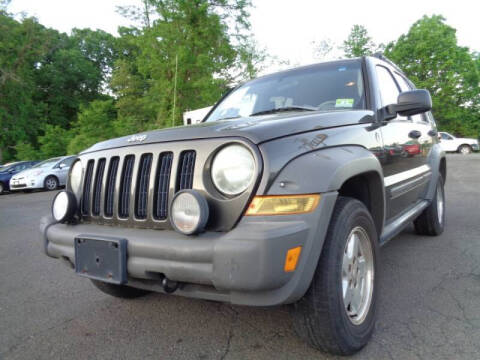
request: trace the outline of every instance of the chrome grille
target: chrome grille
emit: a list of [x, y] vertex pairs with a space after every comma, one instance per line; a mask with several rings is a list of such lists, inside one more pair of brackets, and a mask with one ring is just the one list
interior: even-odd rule
[[[158, 154], [148, 153], [138, 154], [137, 158], [132, 154], [120, 156], [105, 157], [89, 160], [86, 166], [83, 191], [81, 198], [82, 216], [102, 216], [106, 219], [114, 217], [121, 219], [131, 219], [140, 221], [149, 218], [160, 221], [167, 220], [168, 214], [171, 178], [174, 180], [175, 191], [192, 188], [193, 182], [196, 153], [193, 149], [179, 153], [178, 164], [174, 165], [174, 153], [169, 150]], [[172, 177], [173, 168], [177, 170], [177, 175]]]

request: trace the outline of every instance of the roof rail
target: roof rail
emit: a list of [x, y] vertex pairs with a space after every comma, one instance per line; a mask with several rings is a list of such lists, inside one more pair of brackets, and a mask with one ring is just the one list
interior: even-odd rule
[[381, 52], [377, 52], [371, 55], [371, 56], [382, 60], [386, 62], [397, 70], [403, 73], [403, 72], [399, 67], [399, 66], [394, 63], [394, 62], [389, 59]]

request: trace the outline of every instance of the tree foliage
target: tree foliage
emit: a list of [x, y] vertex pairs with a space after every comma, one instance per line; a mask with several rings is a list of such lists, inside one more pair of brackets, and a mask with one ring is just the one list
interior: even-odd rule
[[[13, 158], [24, 159], [26, 155], [32, 156], [27, 144], [31, 148], [36, 149], [41, 157], [64, 155], [67, 146], [60, 146], [63, 140], [50, 136], [53, 132], [65, 138], [69, 138], [69, 131], [76, 118], [81, 105], [86, 105], [96, 99], [108, 97], [102, 93], [110, 78], [115, 56], [115, 37], [102, 31], [82, 30], [73, 29], [71, 36], [43, 26], [33, 18], [25, 18], [19, 21], [4, 10], [0, 10], [0, 161], [7, 161]], [[55, 144], [46, 144], [51, 140]]]
[[478, 137], [480, 132], [480, 83], [478, 56], [471, 54], [468, 48], [459, 46], [456, 37], [456, 30], [445, 23], [445, 18], [435, 15], [430, 17], [426, 16], [413, 24], [408, 33], [403, 35], [395, 42], [388, 45], [386, 49], [386, 55], [394, 61], [419, 88], [425, 88], [430, 91], [433, 101], [433, 113], [442, 130], [449, 131], [458, 135]]
[[[231, 87], [254, 76], [267, 65], [269, 57], [252, 39], [249, 20], [250, 0], [142, 0], [140, 7], [131, 6], [118, 9], [135, 23], [131, 26], [119, 28], [119, 36], [115, 37], [100, 30], [74, 29], [68, 35], [43, 26], [34, 18], [22, 17], [18, 19], [7, 11], [10, 0], [0, 0], [0, 161], [36, 159], [76, 153], [104, 139], [157, 128], [179, 125], [184, 111], [212, 105]], [[422, 17], [407, 33], [387, 46], [386, 52], [418, 86], [431, 90], [434, 103], [434, 114], [442, 129], [461, 135], [478, 136], [480, 132], [480, 105], [479, 92], [480, 55], [457, 45], [455, 29], [445, 24], [445, 19], [439, 16]], [[375, 44], [364, 26], [354, 25], [342, 48], [347, 57], [370, 55], [384, 46]], [[333, 43], [325, 42], [317, 45], [317, 56], [326, 57], [332, 51]]]
[[381, 50], [383, 45], [376, 45], [368, 34], [367, 29], [361, 25], [355, 24], [351, 29], [350, 33], [348, 37], [343, 43], [343, 49], [346, 57], [348, 58], [359, 57], [367, 55], [371, 55], [377, 51]]
[[67, 147], [68, 153], [75, 154], [87, 148], [96, 143], [113, 137], [115, 134], [113, 126], [113, 122], [116, 117], [116, 110], [113, 103], [113, 100], [96, 100], [85, 106], [81, 106], [77, 121], [74, 125], [72, 131], [72, 138], [69, 142]]
[[[144, 17], [142, 28], [121, 29], [123, 48], [128, 50], [116, 61], [112, 82], [113, 91], [118, 95], [118, 118], [115, 127], [120, 134], [153, 128], [178, 125], [183, 111], [212, 105], [225, 92], [230, 84], [239, 80], [253, 77], [256, 73], [257, 63], [262, 60], [262, 55], [248, 41], [247, 32], [249, 28], [247, 8], [250, 4], [244, 0], [144, 0], [145, 8], [136, 12], [129, 8], [129, 13], [136, 19]], [[235, 32], [231, 28], [230, 23], [234, 24]]]

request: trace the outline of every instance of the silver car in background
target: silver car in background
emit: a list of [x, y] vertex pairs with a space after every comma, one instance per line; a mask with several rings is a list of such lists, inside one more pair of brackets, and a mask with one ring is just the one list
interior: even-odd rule
[[54, 190], [61, 186], [65, 186], [69, 170], [69, 168], [77, 156], [66, 156], [64, 157], [59, 157], [53, 158], [43, 161], [32, 167], [13, 176], [10, 181], [10, 190], [26, 190], [39, 189]]

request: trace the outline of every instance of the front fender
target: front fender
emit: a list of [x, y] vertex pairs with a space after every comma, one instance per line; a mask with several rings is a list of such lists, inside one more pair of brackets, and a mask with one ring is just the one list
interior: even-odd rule
[[348, 145], [317, 150], [312, 152], [307, 153], [293, 159], [285, 165], [272, 182], [270, 187], [267, 191], [268, 194], [284, 194], [319, 193], [339, 190], [346, 181], [354, 176], [369, 172], [375, 172], [383, 180], [383, 173], [381, 165], [379, 161], [371, 152], [360, 146]]
[[371, 152], [360, 146], [348, 145], [321, 149], [306, 153], [292, 159], [282, 168], [271, 182], [264, 194], [275, 195], [322, 193], [319, 209], [313, 213], [303, 215], [304, 220], [309, 223], [309, 234], [304, 240], [304, 255], [301, 259], [298, 269], [291, 280], [281, 289], [277, 290], [275, 294], [269, 293], [268, 297], [272, 297], [277, 300], [269, 303], [288, 303], [296, 301], [302, 297], [307, 290], [310, 284], [317, 266], [339, 190], [346, 181], [358, 175], [373, 174], [378, 180], [374, 186], [379, 195], [373, 210], [378, 211], [377, 216], [380, 220], [377, 226], [380, 226], [379, 235], [384, 224], [385, 208], [385, 193], [383, 183], [383, 173], [380, 162]]

